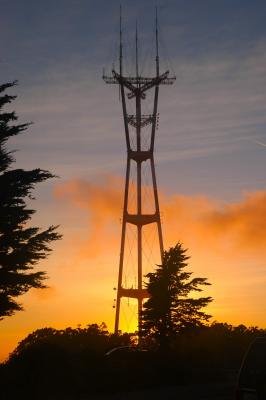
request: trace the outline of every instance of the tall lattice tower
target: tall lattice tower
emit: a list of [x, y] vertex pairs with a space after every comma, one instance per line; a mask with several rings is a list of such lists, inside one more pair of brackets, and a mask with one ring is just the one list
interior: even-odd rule
[[[153, 77], [144, 77], [139, 72], [139, 63], [138, 34], [136, 26], [135, 49], [135, 76], [125, 76], [124, 70], [121, 8], [120, 11], [120, 34], [119, 57], [119, 73], [113, 67], [111, 76], [103, 75], [104, 81], [109, 84], [118, 84], [122, 106], [127, 152], [127, 160], [125, 185], [120, 254], [116, 304], [115, 327], [115, 333], [119, 331], [120, 311], [122, 298], [136, 299], [137, 305], [138, 328], [140, 332], [141, 324], [140, 316], [144, 299], [148, 297], [148, 293], [143, 287], [144, 274], [143, 269], [143, 256], [144, 252], [143, 233], [144, 227], [151, 224], [156, 226], [156, 233], [158, 240], [158, 250], [160, 261], [163, 255], [163, 240], [159, 206], [154, 160], [154, 149], [155, 133], [158, 126], [158, 98], [160, 85], [170, 85], [175, 81], [175, 77], [169, 77], [169, 71], [160, 72], [158, 37], [158, 28], [157, 9], [156, 13], [155, 48], [156, 53], [155, 64], [155, 73]], [[133, 225], [136, 229], [135, 261], [134, 266], [137, 278], [135, 282], [128, 282], [124, 279], [125, 248], [128, 229]], [[151, 191], [152, 201], [148, 210], [144, 210], [143, 199], [144, 192], [147, 188], [143, 183], [143, 165], [148, 163], [151, 177]], [[147, 99], [150, 94], [151, 111], [147, 114], [142, 114], [143, 102]], [[129, 199], [133, 189], [135, 193], [134, 204], [129, 210]], [[136, 170], [134, 188], [130, 183], [133, 166]], [[132, 107], [133, 102], [133, 113], [129, 113], [128, 109]]]

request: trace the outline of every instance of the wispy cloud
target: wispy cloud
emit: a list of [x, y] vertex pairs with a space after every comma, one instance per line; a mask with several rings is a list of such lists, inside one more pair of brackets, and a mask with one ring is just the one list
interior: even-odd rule
[[260, 141], [256, 140], [254, 140], [254, 144], [255, 143], [263, 147], [266, 147], [266, 144]]
[[[181, 58], [173, 60], [177, 68], [177, 80], [173, 88], [163, 87], [160, 96], [160, 122], [156, 140], [157, 160], [166, 163], [171, 160], [171, 168], [180, 168], [180, 161], [190, 162], [189, 168], [197, 175], [198, 167], [198, 159], [203, 160], [210, 165], [214, 157], [220, 158], [228, 154], [236, 155], [226, 162], [233, 170], [238, 161], [237, 170], [243, 169], [244, 157], [239, 160], [238, 155], [256, 151], [245, 138], [253, 138], [264, 143], [266, 120], [264, 109], [266, 98], [263, 88], [266, 83], [266, 75], [264, 67], [266, 62], [265, 43], [258, 42], [239, 58], [230, 53], [221, 55], [216, 54], [189, 59]], [[14, 145], [22, 150], [16, 155], [20, 163], [36, 165], [37, 160], [44, 167], [49, 168], [52, 164], [59, 175], [64, 177], [85, 176], [86, 170], [89, 175], [106, 171], [116, 173], [122, 173], [125, 156], [125, 145], [123, 125], [121, 114], [121, 105], [118, 101], [117, 88], [105, 85], [101, 78], [101, 71], [87, 71], [81, 60], [77, 60], [74, 64], [70, 64], [60, 76], [61, 65], [53, 66], [52, 70], [47, 70], [44, 79], [44, 83], [23, 89], [17, 103], [17, 110], [24, 120], [33, 120], [36, 124], [31, 128], [32, 134], [14, 139]], [[165, 173], [164, 181], [166, 186], [170, 184]], [[149, 111], [147, 105], [143, 104], [143, 112]], [[262, 177], [262, 172], [256, 171], [256, 177]], [[49, 83], [49, 75], [57, 77]], [[221, 175], [224, 170], [221, 164]], [[253, 154], [254, 160], [258, 154]]]

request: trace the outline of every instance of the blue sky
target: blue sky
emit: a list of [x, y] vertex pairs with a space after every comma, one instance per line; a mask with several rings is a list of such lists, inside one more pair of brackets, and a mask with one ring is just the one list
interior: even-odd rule
[[[178, 79], [173, 87], [162, 88], [160, 100], [160, 128], [157, 135], [158, 176], [167, 190], [202, 193], [227, 198], [237, 197], [243, 190], [262, 188], [265, 182], [263, 168], [265, 157], [265, 148], [254, 141], [263, 141], [266, 136], [264, 111], [265, 97], [265, 27], [266, 5], [263, 1], [166, 1], [158, 5], [161, 30], [161, 48], [162, 68], [170, 65]], [[19, 79], [19, 86], [14, 90], [19, 96], [15, 107], [22, 120], [35, 121], [30, 134], [14, 140], [14, 144], [20, 151], [17, 155], [18, 162], [29, 168], [37, 165], [54, 170], [63, 179], [72, 176], [83, 176], [107, 172], [123, 175], [124, 157], [123, 129], [120, 106], [114, 89], [105, 85], [101, 79], [102, 67], [111, 67], [117, 45], [119, 1], [67, 1], [2, 1], [1, 23], [2, 37], [1, 73], [3, 81]], [[152, 56], [151, 43], [154, 27], [154, 1], [123, 1], [125, 41], [133, 40], [135, 20], [138, 20], [140, 41], [143, 58], [146, 52]]]

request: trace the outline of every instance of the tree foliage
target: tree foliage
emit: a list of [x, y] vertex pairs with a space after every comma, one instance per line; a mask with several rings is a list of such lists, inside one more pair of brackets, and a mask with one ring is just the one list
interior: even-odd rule
[[[120, 371], [119, 362], [115, 357], [116, 352], [109, 357], [105, 354], [116, 346], [131, 346], [131, 334], [125, 333], [116, 335], [108, 332], [106, 325], [93, 323], [83, 327], [61, 329], [47, 328], [39, 329], [33, 332], [20, 342], [17, 347], [10, 355], [8, 360], [0, 366], [1, 400], [24, 399], [36, 399], [40, 400], [55, 399], [80, 399], [91, 398], [92, 394], [114, 389], [118, 384], [120, 389], [129, 375], [127, 370]], [[119, 367], [119, 378], [117, 378]]]
[[147, 275], [148, 280], [146, 287], [150, 296], [143, 306], [142, 319], [142, 336], [149, 336], [154, 338], [159, 344], [160, 348], [164, 348], [168, 347], [170, 338], [174, 335], [188, 329], [200, 327], [204, 325], [209, 319], [210, 315], [206, 314], [202, 309], [212, 301], [212, 297], [200, 297], [198, 298], [190, 297], [191, 292], [202, 292], [202, 286], [209, 285], [206, 278], [191, 278], [192, 273], [184, 271], [189, 258], [186, 254], [186, 250], [179, 241], [175, 246], [164, 252], [163, 261], [154, 272]]
[[51, 250], [50, 243], [62, 237], [56, 232], [57, 226], [50, 226], [47, 230], [42, 230], [38, 227], [30, 227], [28, 223], [35, 211], [27, 208], [26, 200], [33, 198], [31, 193], [37, 183], [45, 181], [55, 176], [48, 171], [39, 169], [27, 171], [22, 169], [11, 169], [10, 167], [14, 162], [13, 153], [7, 150], [6, 143], [9, 138], [17, 135], [23, 132], [28, 128], [29, 124], [13, 124], [17, 119], [15, 112], [4, 112], [2, 108], [12, 102], [17, 97], [2, 93], [16, 84], [16, 81], [0, 85], [0, 202], [0, 319], [6, 316], [11, 316], [16, 311], [23, 309], [21, 305], [17, 302], [16, 298], [25, 293], [31, 288], [44, 288], [45, 272], [41, 271], [35, 271], [34, 268], [40, 260], [45, 259]]
[[[192, 386], [199, 383], [209, 389], [210, 382], [222, 382], [227, 387], [232, 387], [232, 372], [239, 370], [244, 355], [255, 338], [265, 335], [266, 331], [255, 327], [248, 328], [243, 325], [234, 327], [226, 323], [214, 323], [192, 331], [186, 330], [175, 335], [171, 343], [171, 353], [165, 358], [165, 353], [150, 351], [134, 351], [134, 337], [127, 333], [115, 335], [108, 332], [104, 323], [100, 325], [92, 324], [85, 327], [69, 328], [62, 330], [50, 328], [39, 329], [29, 335], [19, 343], [6, 362], [0, 365], [1, 400], [24, 399], [36, 399], [41, 400], [54, 399], [58, 400], [75, 399], [86, 399], [94, 396], [113, 397], [115, 392], [126, 393], [134, 390], [143, 391], [152, 390], [156, 399], [158, 388], [164, 385], [169, 388], [186, 384]], [[119, 351], [110, 352], [114, 347]]]
[[[109, 333], [105, 323], [100, 324], [92, 323], [83, 328], [81, 327], [73, 328], [69, 327], [65, 329], [58, 330], [53, 328], [46, 328], [38, 329], [30, 334], [19, 343], [14, 351], [9, 355], [9, 362], [12, 362], [17, 359], [22, 359], [29, 354], [38, 354], [40, 349], [51, 347], [52, 349], [56, 347], [63, 349], [64, 352], [71, 354], [78, 354], [90, 351], [90, 354], [97, 354], [102, 356], [109, 350], [117, 346], [124, 346], [132, 344], [131, 334], [126, 333], [117, 335]], [[44, 352], [43, 357], [51, 357], [51, 355]]]

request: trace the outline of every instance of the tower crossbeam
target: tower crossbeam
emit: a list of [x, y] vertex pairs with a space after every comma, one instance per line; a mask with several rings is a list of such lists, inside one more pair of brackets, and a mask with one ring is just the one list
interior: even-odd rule
[[158, 124], [158, 120], [159, 118], [158, 114], [156, 115], [150, 115], [152, 114], [146, 115], [141, 115], [138, 122], [135, 114], [130, 114], [126, 116], [128, 117], [127, 118], [129, 125], [134, 126], [132, 127], [137, 128], [138, 124], [142, 128], [150, 124], [154, 123], [155, 120], [156, 125]]
[[136, 214], [131, 214], [127, 213], [125, 217], [126, 221], [127, 222], [137, 226], [139, 226], [141, 227], [148, 224], [155, 223], [159, 222], [160, 217], [158, 213], [150, 214], [140, 214], [142, 215]]
[[140, 299], [144, 299], [149, 297], [149, 295], [146, 289], [142, 289], [128, 288], [121, 287], [120, 290], [120, 296], [122, 297]]
[[[124, 82], [126, 81], [130, 83], [130, 84], [134, 84], [138, 85], [147, 84], [157, 78], [155, 77], [140, 77], [142, 76], [137, 77], [123, 76], [122, 78]], [[106, 84], [117, 84], [121, 83], [117, 80], [117, 77], [104, 75], [102, 77]], [[174, 83], [176, 79], [176, 77], [168, 77], [161, 81], [160, 84], [166, 85], [170, 85]], [[167, 71], [166, 71], [166, 72], [170, 73]]]
[[146, 96], [144, 92], [145, 92], [153, 87], [158, 85], [165, 84], [169, 85], [173, 84], [176, 78], [174, 77], [168, 77], [170, 71], [167, 71], [160, 75], [153, 77], [149, 78], [139, 77], [141, 76], [133, 77], [125, 77], [118, 73], [114, 70], [112, 70], [113, 77], [102, 76], [106, 83], [111, 84], [119, 84], [124, 86], [131, 92], [127, 94], [128, 99], [131, 99], [139, 95], [144, 100]]

